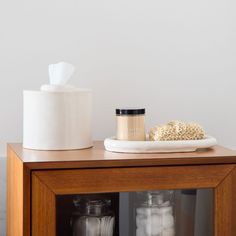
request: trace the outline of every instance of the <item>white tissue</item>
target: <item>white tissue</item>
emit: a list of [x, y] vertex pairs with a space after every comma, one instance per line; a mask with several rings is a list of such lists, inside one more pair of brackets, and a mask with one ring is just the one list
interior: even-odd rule
[[60, 62], [56, 64], [50, 64], [48, 67], [50, 84], [53, 85], [63, 85], [67, 84], [68, 80], [70, 79], [73, 74], [75, 70], [75, 68], [73, 65], [66, 62]]
[[73, 65], [66, 62], [61, 62], [54, 64], [50, 64], [48, 67], [49, 76], [49, 80], [50, 84], [42, 85], [41, 87], [41, 91], [45, 91], [52, 92], [56, 91], [57, 92], [62, 92], [73, 91], [77, 89], [73, 86], [67, 84], [69, 80], [72, 76], [75, 70], [75, 68]]

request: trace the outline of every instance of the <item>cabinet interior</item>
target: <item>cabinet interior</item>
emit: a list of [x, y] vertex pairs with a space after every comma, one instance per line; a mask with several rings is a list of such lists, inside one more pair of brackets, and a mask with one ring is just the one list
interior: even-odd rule
[[[77, 210], [72, 200], [77, 196], [81, 196], [81, 198], [100, 199], [111, 199], [111, 206], [115, 216], [115, 225], [114, 236], [135, 236], [136, 229], [135, 218], [135, 208], [137, 203], [136, 194], [135, 192], [124, 192], [122, 193], [107, 193], [89, 194], [67, 195], [58, 195], [56, 199], [56, 228], [57, 236], [72, 236], [73, 234], [71, 225], [72, 213]], [[199, 189], [197, 190], [193, 189], [191, 190], [175, 190], [174, 195], [175, 233], [176, 236], [213, 236], [213, 189]]]

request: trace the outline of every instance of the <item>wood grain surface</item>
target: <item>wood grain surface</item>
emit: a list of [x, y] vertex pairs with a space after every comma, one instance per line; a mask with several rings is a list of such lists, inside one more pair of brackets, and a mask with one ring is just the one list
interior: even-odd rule
[[232, 199], [231, 205], [229, 202], [229, 204], [232, 209], [232, 216], [231, 214], [232, 220], [232, 233], [235, 233], [236, 231], [236, 164], [235, 167], [231, 173], [230, 174], [232, 179], [232, 183], [231, 188], [232, 186], [232, 190], [231, 195], [232, 193], [231, 201]]
[[235, 186], [233, 186], [233, 183], [235, 183], [234, 175], [235, 167], [234, 170], [224, 178], [221, 182], [215, 189], [214, 200], [215, 198], [214, 205], [215, 203], [214, 210], [214, 216], [215, 220], [214, 229], [214, 235], [217, 236], [234, 236], [236, 232], [234, 231], [235, 225], [234, 227], [235, 221], [235, 215], [232, 214], [235, 212], [235, 204], [233, 203], [235, 200], [235, 195], [232, 194], [235, 192]]
[[32, 235], [35, 236], [55, 236], [56, 234], [56, 197], [52, 191], [34, 175], [32, 175], [32, 229]]
[[236, 152], [220, 146], [216, 146], [211, 149], [198, 150], [197, 152], [185, 153], [170, 153], [148, 154], [135, 154], [115, 153], [109, 152], [104, 150], [103, 141], [95, 141], [93, 148], [80, 150], [60, 151], [43, 151], [31, 150], [22, 148], [22, 144], [9, 144], [9, 146], [25, 164], [30, 169], [50, 169], [83, 168], [112, 167], [144, 166], [183, 165], [217, 164], [229, 164], [236, 163]]
[[8, 149], [7, 168], [7, 236], [30, 236], [30, 223], [29, 225], [30, 219], [30, 172], [23, 164], [21, 160], [15, 154], [12, 150]]
[[41, 171], [33, 171], [33, 174], [37, 176], [42, 182], [46, 183], [49, 188], [56, 194], [66, 194], [89, 193], [116, 192], [122, 192], [141, 191], [165, 189], [212, 188], [216, 187], [229, 172], [233, 169], [234, 165], [209, 165], [207, 166], [196, 166], [162, 167], [145, 167], [123, 168], [84, 169], [76, 170], [63, 170]]

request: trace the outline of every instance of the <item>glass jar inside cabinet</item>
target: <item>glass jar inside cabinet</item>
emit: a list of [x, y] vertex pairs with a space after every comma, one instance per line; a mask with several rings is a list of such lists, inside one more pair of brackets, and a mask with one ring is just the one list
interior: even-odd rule
[[174, 191], [170, 191], [166, 190], [167, 191], [158, 191], [136, 192], [136, 202], [135, 211], [134, 216], [135, 214], [136, 230], [135, 235], [138, 236], [175, 236], [175, 229], [174, 206]]
[[71, 225], [72, 227], [73, 236], [113, 236], [114, 232], [115, 218], [114, 212], [112, 211], [111, 204], [111, 199], [92, 199], [88, 197], [86, 198], [82, 198], [78, 195], [74, 200], [74, 204], [76, 208], [76, 211], [72, 213]]

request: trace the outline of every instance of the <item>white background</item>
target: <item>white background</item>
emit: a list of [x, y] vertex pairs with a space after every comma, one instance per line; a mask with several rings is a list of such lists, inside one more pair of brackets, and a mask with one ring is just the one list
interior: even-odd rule
[[[47, 68], [48, 64], [64, 60], [76, 65], [77, 71], [71, 82], [77, 86], [93, 88], [94, 94], [94, 139], [101, 139], [114, 134], [115, 128], [114, 111], [117, 106], [141, 106], [147, 109], [146, 121], [148, 129], [157, 123], [164, 123], [172, 119], [177, 119], [198, 122], [204, 126], [208, 133], [216, 137], [219, 143], [236, 149], [236, 140], [235, 136], [236, 126], [236, 17], [236, 1], [230, 0], [200, 0], [196, 1], [182, 0], [121, 0], [117, 1], [105, 0], [39, 0], [23, 0], [17, 1], [9, 0], [0, 2], [0, 114], [0, 156], [5, 157], [5, 142], [17, 142], [22, 140], [22, 89], [36, 89], [48, 81]], [[0, 210], [3, 211], [2, 203], [4, 199], [3, 192], [0, 196]], [[4, 173], [1, 163], [0, 178]]]

